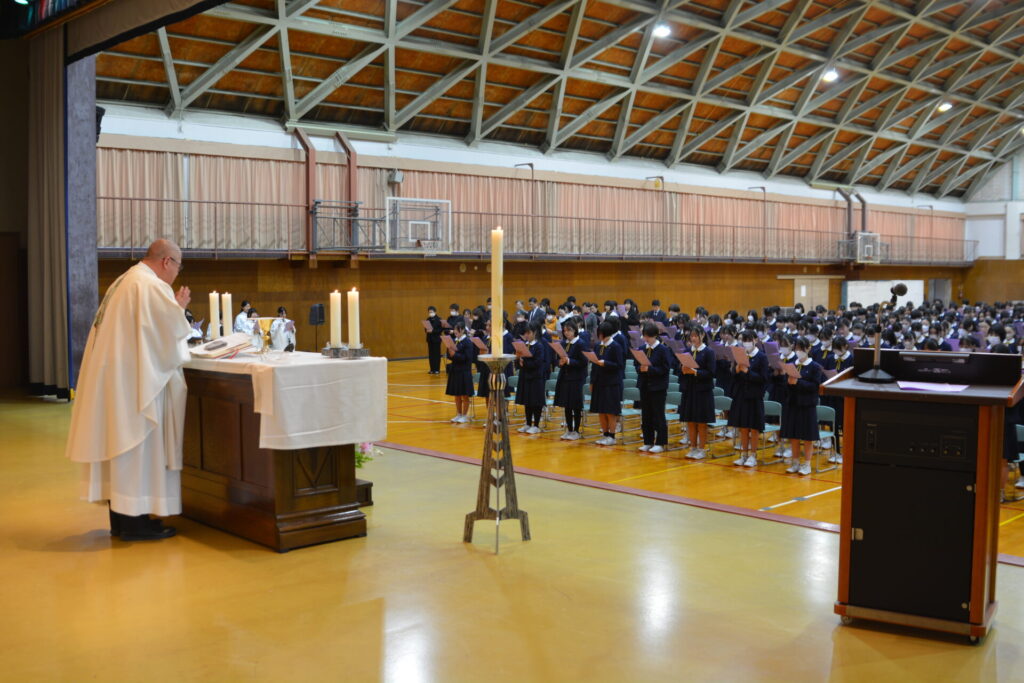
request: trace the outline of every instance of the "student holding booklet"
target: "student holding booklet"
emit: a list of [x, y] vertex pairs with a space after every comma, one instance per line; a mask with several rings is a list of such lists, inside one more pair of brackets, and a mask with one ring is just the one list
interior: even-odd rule
[[426, 319], [422, 321], [426, 334], [426, 341], [428, 349], [429, 370], [429, 374], [438, 375], [440, 370], [441, 352], [442, 321], [438, 318], [436, 308], [430, 305], [427, 310], [427, 315]]
[[813, 444], [819, 437], [817, 411], [819, 387], [823, 380], [823, 372], [821, 366], [809, 357], [810, 344], [805, 338], [798, 338], [794, 344], [797, 359], [795, 363], [783, 365], [787, 378], [788, 394], [780, 432], [780, 439], [790, 439], [793, 459], [787, 471], [805, 476], [811, 474], [811, 461]]
[[617, 420], [621, 413], [622, 391], [623, 387], [621, 370], [625, 361], [621, 347], [612, 339], [618, 327], [608, 319], [598, 326], [597, 334], [599, 343], [592, 352], [585, 350], [584, 354], [594, 366], [591, 375], [591, 393], [590, 412], [598, 414], [603, 436], [595, 444], [600, 445], [614, 445]]
[[707, 424], [714, 421], [714, 384], [715, 354], [706, 344], [707, 334], [701, 325], [691, 325], [688, 335], [692, 362], [683, 361], [681, 385], [683, 389], [680, 410], [680, 421], [686, 423], [689, 443], [692, 449], [685, 456], [691, 459], [701, 459], [706, 458]]
[[466, 324], [460, 320], [453, 325], [455, 339], [446, 339], [445, 343], [451, 361], [447, 368], [448, 374], [446, 394], [454, 397], [456, 416], [451, 419], [451, 423], [468, 423], [470, 420], [468, 416], [469, 404], [474, 392], [472, 380], [472, 369], [476, 356], [474, 346], [466, 334]]
[[582, 419], [583, 403], [583, 385], [586, 379], [588, 362], [583, 353], [586, 349], [585, 344], [579, 337], [579, 331], [576, 323], [568, 319], [562, 326], [562, 335], [565, 341], [564, 348], [560, 342], [551, 342], [550, 345], [557, 355], [557, 363], [560, 368], [555, 387], [554, 405], [564, 409], [566, 430], [560, 438], [564, 440], [580, 440], [579, 430]]
[[769, 380], [769, 367], [766, 355], [756, 347], [756, 334], [750, 329], [740, 332], [741, 347], [733, 347], [736, 354], [736, 371], [733, 381], [733, 400], [729, 413], [728, 424], [738, 432], [740, 455], [733, 463], [737, 466], [754, 467], [758, 464], [756, 454], [758, 441], [765, 425], [764, 396], [765, 388]]
[[665, 405], [672, 360], [672, 355], [667, 346], [658, 339], [658, 327], [653, 323], [649, 322], [644, 325], [642, 332], [646, 347], [642, 350], [631, 350], [635, 358], [634, 364], [638, 372], [638, 387], [641, 398], [641, 428], [644, 444], [638, 449], [642, 452], [661, 453], [668, 444], [668, 429], [665, 414]]
[[540, 322], [531, 322], [523, 333], [524, 342], [513, 342], [517, 358], [516, 363], [519, 369], [519, 377], [515, 399], [516, 404], [524, 407], [526, 423], [517, 430], [521, 433], [536, 434], [540, 432], [539, 424], [545, 403], [545, 367], [548, 362], [544, 347], [538, 342], [542, 333], [542, 326]]

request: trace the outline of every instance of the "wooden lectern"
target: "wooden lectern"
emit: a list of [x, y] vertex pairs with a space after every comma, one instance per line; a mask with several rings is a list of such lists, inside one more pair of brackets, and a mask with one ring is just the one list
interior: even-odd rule
[[873, 367], [873, 350], [856, 349], [854, 366], [825, 383], [824, 394], [844, 397], [844, 442], [838, 599], [834, 607], [845, 623], [861, 618], [965, 635], [975, 642], [986, 634], [994, 614], [1004, 410], [1020, 401], [1023, 390], [1019, 355], [881, 351], [880, 366], [899, 381], [969, 385], [961, 392], [901, 390], [898, 383], [874, 384], [856, 378]]

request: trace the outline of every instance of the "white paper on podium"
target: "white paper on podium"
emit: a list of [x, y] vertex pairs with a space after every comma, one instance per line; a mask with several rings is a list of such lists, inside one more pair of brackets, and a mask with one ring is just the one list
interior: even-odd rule
[[898, 381], [897, 384], [901, 390], [910, 390], [954, 393], [964, 391], [969, 385], [956, 385], [945, 383], [915, 382], [902, 381]]
[[200, 370], [251, 375], [254, 394], [254, 411], [260, 414], [260, 448], [287, 450], [380, 441], [387, 437], [387, 359], [379, 357], [350, 360], [327, 359], [316, 353], [286, 353], [277, 361], [261, 362], [254, 355], [244, 354], [232, 359], [194, 359], [184, 367]]

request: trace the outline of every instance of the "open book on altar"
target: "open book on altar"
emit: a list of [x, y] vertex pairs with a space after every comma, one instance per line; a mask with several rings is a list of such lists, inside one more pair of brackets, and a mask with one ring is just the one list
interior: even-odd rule
[[198, 358], [214, 359], [228, 357], [251, 348], [252, 337], [245, 333], [234, 333], [224, 337], [199, 345], [190, 348], [189, 352], [193, 357]]

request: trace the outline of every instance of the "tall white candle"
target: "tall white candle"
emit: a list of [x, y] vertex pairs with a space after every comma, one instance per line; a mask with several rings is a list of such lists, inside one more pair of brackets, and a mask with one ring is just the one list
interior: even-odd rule
[[354, 286], [348, 293], [347, 299], [348, 307], [348, 331], [349, 347], [357, 349], [361, 347], [360, 332], [359, 303], [359, 293]]
[[340, 348], [341, 344], [341, 297], [339, 292], [336, 290], [330, 294], [330, 344], [332, 348]]
[[503, 351], [503, 228], [499, 226], [491, 232], [491, 336], [492, 354], [496, 356], [501, 355]]
[[221, 336], [220, 325], [221, 318], [220, 307], [220, 300], [218, 292], [214, 291], [209, 294], [209, 315], [208, 319], [209, 323], [208, 328], [211, 339], [216, 339]]
[[225, 335], [231, 334], [233, 331], [233, 310], [232, 297], [231, 293], [223, 293], [221, 296], [221, 312], [223, 323], [223, 330]]

